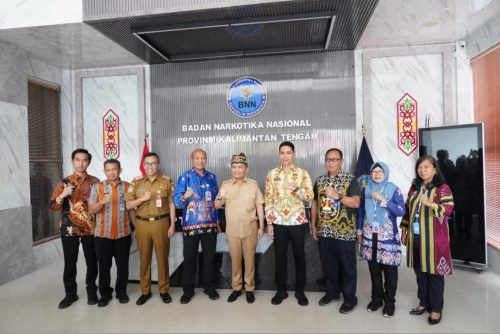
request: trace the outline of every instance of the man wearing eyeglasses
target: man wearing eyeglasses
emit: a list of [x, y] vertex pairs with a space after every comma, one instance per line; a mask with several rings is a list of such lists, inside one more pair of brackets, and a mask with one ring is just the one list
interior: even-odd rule
[[[339, 299], [339, 292], [343, 293], [344, 301], [340, 308], [340, 313], [346, 314], [351, 312], [357, 304], [356, 289], [357, 272], [356, 263], [356, 215], [360, 202], [361, 190], [354, 176], [342, 170], [344, 161], [342, 150], [333, 147], [325, 153], [325, 165], [327, 172], [316, 180], [314, 186], [314, 198], [311, 209], [311, 232], [314, 239], [319, 241], [320, 256], [326, 283], [326, 293], [319, 301], [320, 306], [328, 305], [332, 301]], [[342, 287], [340, 286], [339, 277], [342, 277]]]
[[172, 199], [172, 182], [170, 178], [159, 175], [160, 162], [159, 157], [155, 152], [146, 153], [143, 164], [146, 172], [146, 177], [133, 181], [125, 196], [127, 211], [136, 208], [135, 234], [140, 256], [140, 281], [142, 294], [136, 301], [136, 305], [144, 305], [151, 297], [151, 265], [152, 249], [154, 248], [157, 261], [158, 277], [158, 287], [163, 303], [170, 303], [172, 299], [168, 292], [170, 287], [168, 258], [169, 254], [169, 239], [175, 232], [175, 209]]

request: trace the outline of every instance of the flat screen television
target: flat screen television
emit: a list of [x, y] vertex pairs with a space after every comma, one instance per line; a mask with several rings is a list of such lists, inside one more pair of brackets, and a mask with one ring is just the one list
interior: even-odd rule
[[429, 154], [436, 158], [442, 171], [453, 194], [455, 206], [454, 212], [449, 221], [450, 241], [452, 257], [455, 264], [473, 267], [481, 270], [487, 267], [487, 247], [485, 233], [484, 181], [483, 128], [483, 123], [449, 126], [424, 128], [419, 129], [419, 155]]

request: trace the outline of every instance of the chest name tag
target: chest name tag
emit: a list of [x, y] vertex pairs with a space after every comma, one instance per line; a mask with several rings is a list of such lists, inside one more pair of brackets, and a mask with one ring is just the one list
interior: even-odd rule
[[416, 235], [420, 235], [420, 226], [419, 222], [414, 222], [413, 225], [413, 233]]

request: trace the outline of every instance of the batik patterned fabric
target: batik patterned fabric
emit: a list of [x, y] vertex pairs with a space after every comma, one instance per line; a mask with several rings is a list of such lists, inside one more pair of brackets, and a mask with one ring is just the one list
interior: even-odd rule
[[344, 196], [360, 196], [361, 192], [358, 183], [352, 174], [342, 171], [335, 176], [330, 176], [326, 174], [321, 176], [315, 181], [314, 190], [314, 198], [318, 204], [318, 217], [317, 221], [318, 227], [318, 236], [323, 237], [335, 238], [339, 240], [352, 241], [356, 239], [356, 209], [350, 209], [338, 201], [332, 199], [325, 196], [325, 188], [331, 187]]
[[[298, 225], [307, 223], [308, 221], [305, 210], [304, 201], [309, 202], [313, 199], [312, 183], [309, 173], [305, 170], [296, 166], [292, 166], [288, 172], [285, 172], [281, 166], [268, 172], [265, 183], [265, 213], [268, 224], [291, 225]], [[289, 190], [282, 187], [285, 181], [298, 187], [298, 191]]]
[[[88, 213], [88, 200], [93, 184], [100, 182], [96, 177], [86, 174], [80, 178], [75, 172], [59, 182], [52, 194], [49, 203], [51, 209], [55, 211], [62, 210], [62, 218], [60, 225], [61, 236], [88, 236], [94, 234], [95, 226], [95, 221], [94, 216]], [[74, 188], [73, 193], [65, 198], [61, 204], [56, 204], [56, 198], [64, 191], [64, 184], [71, 184]]]
[[[401, 262], [401, 243], [397, 223], [397, 217], [401, 217], [405, 211], [404, 199], [399, 188], [394, 192], [391, 198], [387, 200], [386, 212], [381, 221], [382, 222], [378, 232], [377, 253], [377, 262], [386, 265], [399, 266]], [[363, 239], [361, 250], [362, 257], [368, 261], [372, 261], [372, 254], [373, 246], [372, 242], [373, 232], [373, 225], [369, 223], [366, 214], [366, 206], [373, 205], [372, 198], [367, 196], [364, 190], [363, 195], [361, 200], [360, 209], [358, 213], [358, 233], [362, 233]]]
[[[182, 227], [185, 236], [190, 236], [205, 233], [213, 233], [217, 232], [218, 211], [214, 206], [214, 202], [219, 191], [216, 176], [212, 173], [206, 170], [203, 175], [199, 175], [193, 168], [182, 174], [178, 180], [174, 194], [173, 199], [175, 205], [183, 207]], [[192, 190], [193, 195], [183, 202], [181, 199], [188, 188]]]
[[[419, 218], [420, 226], [421, 271], [433, 274], [442, 275], [451, 275], [453, 271], [452, 265], [449, 234], [448, 220], [454, 209], [454, 204], [452, 192], [448, 185], [443, 184], [438, 187], [431, 185], [431, 187], [427, 188], [426, 193], [430, 200], [437, 204], [436, 208], [430, 208], [424, 205], [420, 206]], [[413, 268], [413, 249], [414, 237], [412, 225], [415, 220], [416, 211], [418, 207], [420, 190], [413, 186], [410, 189], [406, 203], [406, 213], [400, 225], [401, 229], [407, 232], [407, 263], [410, 268]]]
[[131, 229], [128, 212], [125, 206], [125, 195], [130, 185], [129, 183], [120, 180], [119, 182], [115, 183], [104, 181], [93, 185], [91, 193], [88, 201], [89, 205], [96, 204], [99, 200], [99, 198], [103, 198], [106, 194], [110, 194], [112, 199], [111, 202], [101, 208], [96, 214], [96, 223], [95, 236], [114, 240], [127, 236], [131, 234]]

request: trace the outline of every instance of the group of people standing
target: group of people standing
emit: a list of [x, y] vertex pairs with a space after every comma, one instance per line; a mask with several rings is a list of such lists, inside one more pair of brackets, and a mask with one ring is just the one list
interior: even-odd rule
[[[260, 189], [257, 181], [247, 178], [248, 162], [244, 153], [233, 155], [231, 161], [231, 179], [223, 181], [219, 189], [216, 176], [205, 169], [208, 153], [198, 148], [191, 153], [192, 167], [180, 176], [175, 186], [170, 177], [159, 174], [160, 160], [158, 154], [150, 152], [144, 158], [145, 175], [128, 183], [120, 179], [121, 165], [116, 159], [103, 162], [106, 180], [100, 181], [86, 172], [92, 157], [86, 149], [77, 149], [72, 154], [74, 173], [61, 181], [53, 192], [50, 203], [52, 210], [62, 210], [61, 235], [65, 262], [63, 278], [66, 295], [58, 308], [66, 308], [78, 299], [76, 284], [76, 262], [81, 241], [87, 266], [87, 300], [89, 305], [106, 306], [112, 298], [110, 271], [113, 256], [117, 266], [116, 297], [121, 304], [129, 301], [127, 292], [129, 252], [134, 229], [140, 256], [140, 273], [141, 295], [135, 303], [142, 306], [151, 296], [151, 255], [154, 248], [158, 264], [158, 287], [162, 301], [170, 304], [168, 259], [170, 238], [175, 232], [175, 206], [182, 207], [183, 254], [184, 258], [182, 279], [183, 293], [179, 303], [186, 304], [193, 298], [200, 242], [203, 260], [201, 271], [203, 291], [212, 300], [220, 299], [214, 284], [217, 233], [221, 231], [218, 208], [225, 207], [226, 237], [231, 258], [232, 290], [227, 302], [234, 302], [245, 289], [247, 303], [255, 302], [254, 290], [255, 254], [257, 241], [267, 232], [274, 241], [276, 293], [270, 302], [278, 306], [287, 296], [287, 257], [288, 243], [292, 246], [295, 264], [295, 297], [299, 305], [309, 305], [304, 291], [306, 282], [305, 237], [310, 230], [313, 239], [319, 241], [319, 253], [326, 284], [326, 293], [319, 301], [319, 306], [327, 305], [343, 296], [340, 313], [350, 313], [358, 303], [356, 295], [357, 267], [356, 242], [361, 243], [361, 256], [367, 260], [372, 282], [371, 300], [366, 307], [370, 313], [382, 308], [384, 317], [393, 317], [395, 310], [395, 301], [402, 244], [407, 246], [407, 263], [416, 273], [419, 303], [409, 313], [419, 315], [429, 311], [428, 324], [438, 324], [442, 317], [444, 286], [444, 276], [452, 273], [451, 254], [449, 245], [448, 218], [453, 210], [453, 197], [433, 156], [421, 156], [416, 163], [414, 179], [405, 203], [401, 190], [389, 180], [389, 168], [384, 162], [372, 164], [367, 185], [362, 189], [354, 176], [343, 169], [343, 152], [336, 148], [328, 149], [324, 159], [326, 172], [313, 183], [308, 172], [294, 164], [295, 148], [292, 142], [283, 142], [278, 146], [280, 165], [266, 174], [264, 194]], [[310, 223], [305, 211], [308, 201], [311, 205]], [[403, 217], [400, 225], [401, 235], [397, 223], [397, 217]], [[99, 272], [99, 286], [95, 284]]]

